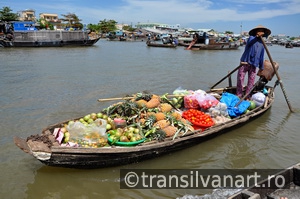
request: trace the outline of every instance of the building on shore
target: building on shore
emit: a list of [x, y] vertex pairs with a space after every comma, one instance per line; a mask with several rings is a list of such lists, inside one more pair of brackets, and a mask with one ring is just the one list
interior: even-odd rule
[[24, 10], [18, 11], [19, 20], [22, 21], [36, 21], [35, 10], [31, 9], [28, 9]]

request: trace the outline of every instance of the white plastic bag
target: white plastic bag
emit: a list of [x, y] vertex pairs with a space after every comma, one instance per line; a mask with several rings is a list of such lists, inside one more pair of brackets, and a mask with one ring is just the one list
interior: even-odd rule
[[71, 123], [66, 127], [70, 134], [70, 138], [73, 140], [84, 140], [90, 142], [96, 142], [99, 137], [107, 139], [106, 129], [107, 121], [102, 119], [97, 119], [92, 123], [88, 125], [87, 126], [78, 121]]
[[212, 116], [211, 117], [223, 116], [227, 117], [228, 116], [227, 105], [224, 103], [220, 102], [214, 107], [212, 107], [208, 109], [208, 113]]
[[259, 92], [254, 94], [253, 94], [251, 98], [251, 100], [255, 102], [256, 106], [257, 107], [263, 105], [265, 101], [266, 96], [261, 92]]
[[173, 94], [176, 95], [188, 95], [190, 92], [187, 90], [180, 87], [179, 87], [173, 91]]

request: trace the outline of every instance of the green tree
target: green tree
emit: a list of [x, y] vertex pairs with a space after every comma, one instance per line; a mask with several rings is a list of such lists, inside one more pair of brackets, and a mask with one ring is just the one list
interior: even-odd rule
[[18, 14], [10, 12], [13, 11], [8, 7], [3, 7], [0, 11], [0, 20], [5, 21], [16, 21], [18, 18]]
[[40, 18], [38, 21], [40, 25], [40, 27], [38, 28], [43, 29], [48, 29], [49, 27], [50, 30], [54, 30], [54, 28], [53, 24], [52, 24], [44, 19], [45, 18]]
[[89, 24], [88, 23], [87, 28], [93, 32], [99, 32], [100, 30], [100, 26], [97, 24]]
[[69, 27], [81, 29], [83, 28], [83, 24], [79, 22], [82, 20], [80, 19], [79, 19], [77, 15], [73, 13], [69, 13], [67, 14], [63, 14], [61, 15], [65, 18], [59, 19], [66, 22], [67, 22], [67, 27]]
[[225, 31], [225, 34], [233, 34], [233, 32], [231, 31]]
[[132, 32], [136, 29], [130, 26], [123, 26], [123, 30], [129, 31]]
[[98, 25], [99, 25], [100, 29], [100, 30], [102, 33], [106, 33], [117, 30], [116, 26], [117, 22], [114, 20], [108, 20], [108, 22], [105, 18], [104, 20], [101, 20]]

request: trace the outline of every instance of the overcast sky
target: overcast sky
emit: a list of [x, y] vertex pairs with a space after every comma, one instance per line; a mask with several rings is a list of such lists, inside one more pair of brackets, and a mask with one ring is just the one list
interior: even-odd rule
[[283, 34], [290, 36], [300, 36], [300, 0], [97, 0], [50, 0], [46, 1], [34, 0], [27, 1], [21, 0], [1, 0], [0, 5], [1, 9], [6, 6], [11, 8], [15, 13], [21, 10], [32, 9], [36, 11], [36, 18], [41, 13], [57, 13], [61, 18], [61, 14], [74, 13], [81, 19], [83, 24], [96, 24], [101, 20], [108, 20], [112, 19], [120, 23], [127, 24], [135, 26], [139, 22], [143, 23], [148, 22], [162, 23], [171, 25], [180, 24], [181, 27], [198, 29], [201, 28], [210, 28], [220, 32], [229, 31], [236, 33], [243, 31], [248, 31], [258, 25], [263, 25], [271, 29], [272, 35]]

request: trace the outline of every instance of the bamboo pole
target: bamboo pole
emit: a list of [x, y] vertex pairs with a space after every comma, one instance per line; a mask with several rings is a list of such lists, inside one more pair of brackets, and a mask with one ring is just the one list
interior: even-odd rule
[[284, 95], [286, 101], [289, 108], [291, 112], [295, 112], [293, 111], [288, 98], [284, 88], [283, 83], [278, 73], [278, 72], [275, 67], [273, 60], [267, 47], [265, 43], [265, 42], [262, 37], [260, 37], [266, 51], [270, 60], [271, 64], [279, 82]]
[[[122, 97], [110, 98], [106, 98], [98, 99], [99, 102], [111, 101], [118, 100], [128, 100], [136, 98], [134, 96], [130, 96], [128, 97]], [[184, 95], [167, 95], [167, 97], [170, 97], [168, 98], [173, 97], [184, 97]]]

